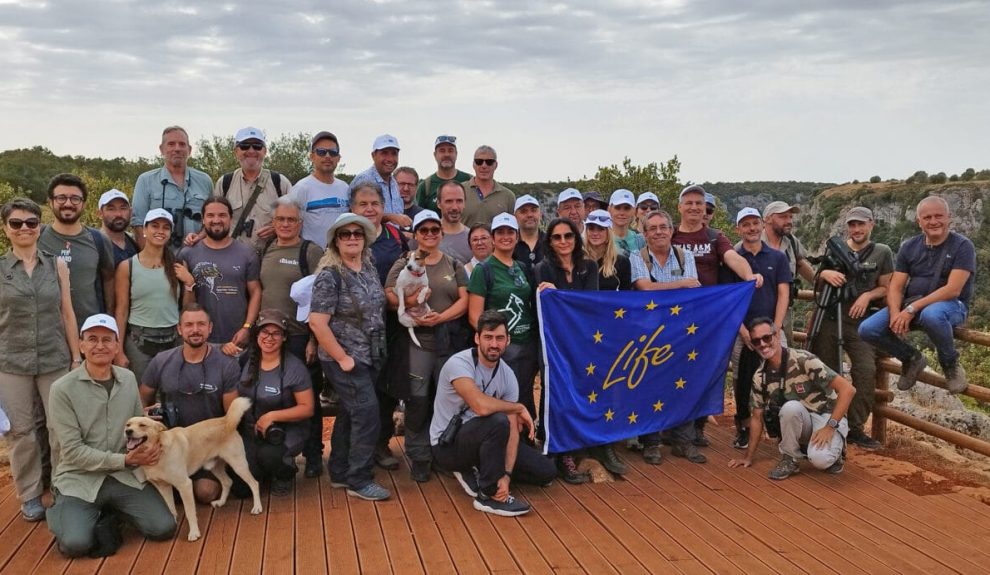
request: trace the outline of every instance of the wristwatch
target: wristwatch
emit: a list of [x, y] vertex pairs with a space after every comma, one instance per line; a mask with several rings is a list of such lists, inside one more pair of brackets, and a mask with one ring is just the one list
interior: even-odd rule
[[839, 425], [839, 421], [833, 418], [829, 418], [827, 422], [827, 425], [833, 429], [837, 429]]
[[914, 307], [913, 304], [908, 304], [903, 310], [910, 314], [915, 315], [916, 312]]

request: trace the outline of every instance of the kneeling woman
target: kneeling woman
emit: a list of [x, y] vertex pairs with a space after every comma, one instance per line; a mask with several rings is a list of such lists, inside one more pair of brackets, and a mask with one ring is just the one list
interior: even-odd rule
[[286, 318], [280, 311], [268, 309], [261, 312], [253, 329], [249, 360], [244, 369], [238, 389], [238, 395], [252, 399], [252, 405], [242, 421], [241, 431], [251, 472], [259, 482], [269, 477], [272, 481], [271, 494], [284, 496], [291, 490], [292, 482], [297, 470], [294, 460], [301, 452], [308, 433], [308, 418], [313, 414], [314, 402], [309, 373], [304, 364], [293, 355], [286, 352]]

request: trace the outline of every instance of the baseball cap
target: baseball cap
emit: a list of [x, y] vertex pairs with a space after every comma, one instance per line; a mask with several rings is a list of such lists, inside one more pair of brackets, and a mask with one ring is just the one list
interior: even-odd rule
[[754, 208], [750, 207], [746, 207], [739, 211], [736, 218], [736, 223], [737, 225], [744, 219], [748, 217], [754, 217], [761, 218], [759, 211]]
[[600, 204], [604, 205], [606, 203], [602, 196], [600, 192], [596, 191], [590, 191], [583, 194], [583, 198], [585, 201], [590, 200], [596, 201]]
[[154, 220], [161, 219], [165, 219], [169, 221], [169, 223], [174, 225], [174, 221], [172, 216], [170, 212], [161, 208], [155, 208], [148, 211], [144, 219], [144, 226]]
[[435, 212], [431, 210], [423, 210], [417, 213], [413, 221], [412, 228], [413, 232], [423, 223], [427, 221], [434, 221], [438, 223], [442, 223], [440, 216]]
[[782, 201], [772, 201], [763, 209], [763, 218], [766, 218], [772, 215], [784, 213], [788, 212], [799, 213], [801, 209], [797, 206], [792, 206]]
[[610, 229], [612, 226], [612, 221], [609, 213], [605, 210], [598, 209], [600, 210], [594, 210], [589, 213], [584, 221], [584, 225], [594, 225]]
[[239, 144], [247, 140], [255, 139], [260, 141], [267, 146], [267, 142], [264, 134], [261, 130], [254, 127], [246, 127], [237, 131], [235, 138], [235, 144]]
[[557, 204], [558, 206], [567, 201], [574, 199], [581, 201], [583, 201], [583, 197], [580, 191], [574, 188], [568, 188], [559, 193], [557, 200]]
[[103, 193], [100, 197], [98, 203], [98, 209], [102, 209], [107, 204], [116, 199], [121, 199], [130, 204], [128, 197], [124, 193], [115, 188]]
[[399, 144], [396, 138], [389, 134], [384, 134], [379, 136], [375, 139], [372, 152], [394, 147], [397, 151], [400, 149]]
[[493, 217], [491, 228], [493, 232], [497, 229], [503, 227], [509, 227], [518, 232], [518, 223], [516, 218], [513, 215], [503, 212]]
[[699, 185], [691, 185], [682, 189], [679, 195], [679, 200], [687, 194], [692, 193], [697, 193], [706, 196], [707, 194], [703, 187]]
[[528, 205], [533, 205], [539, 208], [540, 204], [536, 198], [531, 195], [526, 194], [520, 197], [515, 200], [514, 211], [518, 211], [522, 207]]
[[862, 206], [857, 206], [849, 210], [846, 217], [846, 223], [854, 221], [866, 222], [873, 221], [873, 215], [871, 210]]
[[435, 143], [435, 148], [442, 144], [448, 144], [454, 146], [456, 149], [456, 136], [446, 135], [441, 135], [436, 138]]
[[644, 202], [649, 201], [653, 201], [659, 204], [659, 200], [655, 193], [651, 192], [644, 192], [637, 198], [636, 205], [638, 206]]
[[707, 192], [706, 191], [704, 195], [705, 199], [705, 203], [712, 206], [716, 206], [716, 200], [714, 195]]
[[265, 309], [260, 312], [255, 324], [259, 328], [266, 325], [275, 325], [285, 330], [287, 326], [287, 319], [284, 313], [275, 309]]
[[290, 298], [297, 303], [296, 320], [302, 322], [307, 322], [309, 317], [312, 294], [316, 276], [314, 273], [293, 283], [290, 288]]
[[112, 316], [105, 314], [95, 314], [87, 318], [80, 329], [80, 334], [84, 333], [88, 330], [97, 327], [102, 327], [110, 330], [119, 337], [119, 333], [116, 321]]
[[[328, 131], [321, 131], [314, 135], [311, 141], [310, 150], [311, 151], [314, 149], [318, 141], [325, 139], [329, 139], [337, 143], [337, 137], [332, 133]], [[339, 148], [339, 142], [338, 145]]]
[[634, 195], [629, 189], [616, 189], [611, 195], [609, 199], [609, 205], [615, 206], [624, 205], [635, 206], [636, 204]]

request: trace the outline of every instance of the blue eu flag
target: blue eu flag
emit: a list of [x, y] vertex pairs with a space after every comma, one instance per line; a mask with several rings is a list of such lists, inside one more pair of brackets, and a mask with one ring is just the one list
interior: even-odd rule
[[547, 394], [543, 415], [547, 438], [544, 450], [552, 454], [612, 442], [673, 427], [687, 421], [723, 411], [723, 380], [733, 344], [755, 288], [753, 281], [709, 287], [663, 291], [584, 292], [549, 289], [539, 293], [539, 313], [546, 369], [542, 392]]

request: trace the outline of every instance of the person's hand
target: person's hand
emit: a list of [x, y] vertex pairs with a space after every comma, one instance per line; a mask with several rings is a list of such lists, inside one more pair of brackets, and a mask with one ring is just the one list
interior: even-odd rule
[[120, 350], [116, 355], [113, 361], [113, 364], [123, 368], [127, 368], [129, 364], [129, 360], [123, 350]]
[[125, 455], [125, 465], [130, 466], [154, 466], [158, 461], [162, 453], [162, 447], [160, 443], [152, 443], [145, 442], [135, 449], [127, 452]]
[[685, 278], [677, 281], [677, 285], [681, 288], [692, 288], [701, 287], [700, 281], [696, 278]]
[[195, 245], [199, 242], [200, 238], [199, 234], [195, 233], [188, 233], [184, 238], [183, 242], [184, 246], [190, 247]]
[[268, 428], [275, 422], [272, 416], [272, 412], [268, 412], [259, 417], [256, 422], [255, 429], [262, 437], [266, 436]]
[[275, 235], [275, 230], [273, 224], [268, 224], [254, 231], [254, 233], [257, 237], [263, 239], [267, 239]]
[[195, 280], [185, 263], [174, 263], [174, 270], [176, 274], [176, 278], [182, 283], [187, 286], [195, 284]]
[[347, 372], [351, 372], [355, 367], [355, 360], [349, 355], [345, 355], [338, 363], [342, 371]]
[[846, 283], [846, 279], [845, 275], [838, 271], [834, 270], [821, 270], [820, 276], [825, 282], [834, 287], [841, 287]]
[[414, 307], [420, 304], [420, 293], [426, 291], [422, 297], [422, 301], [426, 301], [430, 296], [432, 292], [428, 286], [420, 285], [416, 290], [404, 296], [406, 307]]
[[755, 280], [755, 287], [758, 289], [762, 287], [764, 280], [762, 274], [756, 273], [757, 274], [752, 274], [745, 280], [748, 281]]
[[736, 468], [740, 467], [747, 468], [752, 465], [752, 459], [748, 457], [744, 458], [738, 459], [731, 459], [728, 463], [729, 468]]
[[868, 309], [871, 300], [868, 294], [861, 294], [849, 308], [849, 317], [855, 319], [863, 317]]
[[306, 364], [312, 364], [317, 361], [318, 355], [318, 345], [315, 339], [311, 338], [308, 342], [305, 351], [305, 360]]
[[739, 334], [741, 340], [744, 346], [753, 351], [755, 351], [753, 344], [748, 330], [742, 330]]
[[890, 318], [889, 326], [892, 332], [897, 335], [904, 335], [910, 331], [910, 323], [914, 320], [914, 315], [902, 310]]
[[492, 497], [494, 500], [502, 502], [506, 501], [510, 493], [509, 489], [510, 483], [510, 478], [508, 475], [504, 475], [497, 481], [497, 491]]
[[535, 436], [535, 425], [533, 420], [527, 409], [520, 404], [521, 409], [518, 414], [517, 420], [519, 425], [519, 434], [527, 437], [531, 440], [533, 440]]
[[231, 341], [233, 343], [238, 347], [243, 349], [247, 346], [250, 335], [250, 329], [243, 327], [237, 331]]
[[404, 214], [385, 214], [383, 217], [383, 221], [392, 223], [402, 228], [409, 228], [412, 224], [412, 219]]
[[819, 448], [824, 448], [830, 445], [833, 437], [836, 430], [826, 424], [826, 426], [813, 433], [810, 439], [810, 444]]
[[545, 289], [556, 289], [554, 284], [553, 283], [544, 281], [539, 284], [537, 288], [539, 292], [541, 292]]
[[420, 326], [431, 327], [441, 323], [440, 318], [441, 317], [439, 313], [435, 311], [431, 310], [419, 318], [416, 318], [416, 323]]

